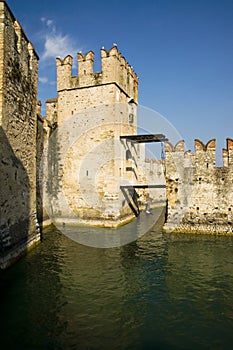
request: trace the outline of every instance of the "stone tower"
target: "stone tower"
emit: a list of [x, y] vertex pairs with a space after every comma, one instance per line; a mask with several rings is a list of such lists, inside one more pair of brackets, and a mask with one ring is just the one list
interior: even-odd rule
[[48, 179], [53, 178], [52, 190], [48, 196], [48, 202], [50, 214], [61, 220], [69, 219], [76, 222], [96, 224], [108, 226], [116, 226], [128, 220], [132, 214], [120, 190], [121, 181], [137, 181], [139, 169], [137, 165], [141, 152], [139, 145], [135, 145], [128, 141], [120, 141], [120, 135], [136, 135], [137, 129], [138, 77], [132, 68], [114, 45], [109, 51], [101, 48], [101, 72], [94, 72], [94, 54], [91, 50], [85, 55], [78, 53], [78, 75], [73, 77], [72, 72], [73, 57], [68, 56], [64, 59], [57, 58], [56, 62], [57, 68], [57, 99], [47, 100], [47, 118], [53, 125], [58, 126], [57, 132], [52, 139], [50, 147], [54, 150], [52, 162], [59, 165], [50, 167]]
[[36, 116], [38, 73], [38, 57], [32, 45], [25, 34], [19, 23], [15, 18], [5, 1], [1, 0], [0, 3], [0, 142], [1, 146], [0, 151], [0, 182], [1, 186], [0, 195], [0, 267], [3, 268], [7, 266], [26, 250], [35, 243], [40, 240], [40, 234], [37, 223], [36, 202], [36, 133], [37, 121]]
[[[47, 118], [50, 119], [56, 109], [58, 127], [71, 116], [87, 109], [94, 108], [97, 106], [106, 105], [117, 103], [125, 103], [135, 114], [135, 107], [138, 102], [138, 79], [136, 74], [130, 65], [126, 61], [124, 57], [120, 54], [116, 46], [112, 46], [114, 47], [108, 51], [103, 48], [101, 50], [101, 72], [96, 73], [93, 71], [94, 61], [94, 54], [91, 50], [85, 55], [78, 53], [78, 76], [72, 76], [72, 70], [73, 58], [69, 55], [63, 60], [59, 58], [56, 59], [57, 69], [57, 89], [58, 95], [57, 99], [47, 100]], [[134, 131], [136, 124], [136, 114], [134, 120], [126, 120], [132, 131]], [[130, 113], [126, 115], [129, 118]], [[52, 103], [52, 109], [50, 105]]]

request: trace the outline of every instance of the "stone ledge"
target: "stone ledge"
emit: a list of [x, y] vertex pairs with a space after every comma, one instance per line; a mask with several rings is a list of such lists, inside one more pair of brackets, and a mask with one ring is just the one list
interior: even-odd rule
[[134, 220], [135, 216], [133, 214], [126, 217], [115, 220], [91, 219], [83, 219], [79, 218], [75, 219], [65, 218], [61, 218], [54, 220], [53, 224], [56, 226], [56, 224], [59, 225], [63, 225], [61, 224], [72, 226], [77, 226], [81, 225], [82, 226], [97, 227], [104, 228], [102, 227], [111, 228], [116, 228], [120, 226], [122, 226]]
[[214, 224], [210, 225], [206, 224], [194, 224], [196, 225], [181, 224], [177, 225], [173, 223], [166, 223], [163, 227], [163, 232], [166, 233], [184, 233], [197, 234], [216, 235], [220, 235], [233, 236], [233, 226], [229, 225], [222, 225]]
[[40, 243], [41, 238], [41, 234], [40, 233], [34, 236], [30, 239], [17, 247], [12, 251], [8, 252], [4, 257], [0, 258], [0, 269], [5, 269], [10, 266], [18, 260], [24, 255]]
[[43, 220], [42, 224], [42, 228], [45, 228], [52, 225], [53, 223], [51, 219], [45, 219], [47, 220]]

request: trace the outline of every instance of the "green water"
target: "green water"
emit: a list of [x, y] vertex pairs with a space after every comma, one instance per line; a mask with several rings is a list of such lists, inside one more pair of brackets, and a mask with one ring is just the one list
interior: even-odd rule
[[109, 349], [233, 349], [233, 238], [203, 236], [162, 234], [159, 226], [134, 242], [125, 246], [110, 249], [87, 247], [74, 242], [63, 235], [54, 227], [48, 229], [44, 232], [42, 244], [9, 269], [0, 274], [0, 298], [1, 302], [0, 341], [0, 349]]

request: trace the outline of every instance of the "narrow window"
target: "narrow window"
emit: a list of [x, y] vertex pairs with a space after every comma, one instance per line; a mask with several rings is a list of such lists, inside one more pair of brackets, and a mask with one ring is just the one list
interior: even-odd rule
[[134, 117], [133, 113], [130, 113], [129, 116], [129, 122], [131, 125], [134, 121]]
[[132, 155], [130, 150], [127, 150], [126, 153], [126, 160], [132, 159]]

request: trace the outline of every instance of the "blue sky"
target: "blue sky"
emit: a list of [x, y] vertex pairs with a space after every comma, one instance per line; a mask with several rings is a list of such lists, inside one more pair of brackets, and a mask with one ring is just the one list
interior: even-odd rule
[[39, 98], [42, 102], [44, 111], [46, 99], [56, 97], [56, 80], [55, 57], [72, 54], [76, 61], [76, 53], [81, 50], [85, 53], [90, 50], [94, 50], [96, 58], [95, 69], [100, 71], [99, 56], [101, 46], [110, 49], [113, 43], [117, 43], [119, 51], [123, 54], [139, 76], [139, 103], [158, 112], [172, 123], [185, 140], [188, 148], [193, 148], [193, 141], [196, 137], [205, 142], [212, 138], [217, 138], [217, 148], [225, 147], [225, 140], [227, 136], [233, 138], [233, 0], [152, 0], [136, 1], [131, 0], [105, 1], [101, 0], [97, 1], [68, 1], [42, 0], [38, 1], [24, 0], [7, 0], [12, 11], [23, 27], [40, 57], [39, 72]]

